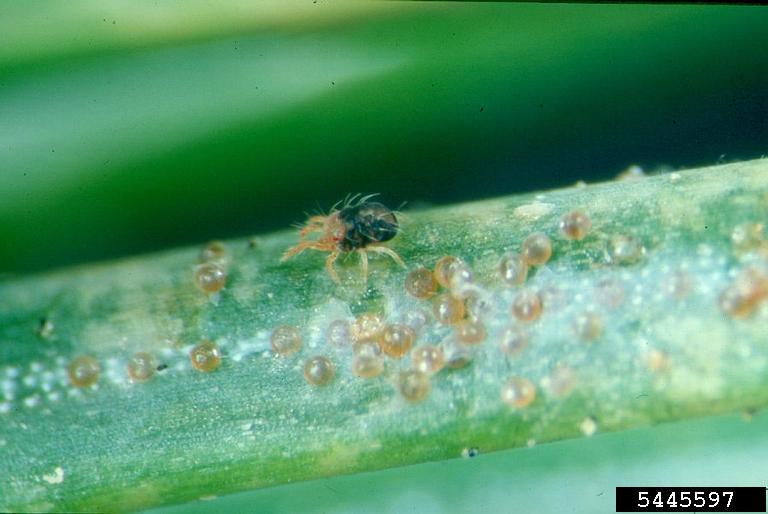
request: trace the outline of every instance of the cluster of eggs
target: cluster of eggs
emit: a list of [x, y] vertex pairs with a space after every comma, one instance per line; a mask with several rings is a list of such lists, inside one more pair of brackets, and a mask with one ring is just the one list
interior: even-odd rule
[[[313, 387], [322, 387], [334, 383], [338, 362], [350, 362], [351, 374], [362, 379], [374, 379], [385, 374], [387, 361], [402, 362], [392, 376], [396, 389], [405, 400], [416, 404], [428, 398], [436, 374], [465, 367], [472, 362], [471, 348], [484, 344], [490, 336], [483, 317], [488, 304], [484, 289], [476, 283], [474, 271], [466, 261], [454, 256], [442, 256], [429, 268], [420, 266], [407, 273], [402, 287], [409, 296], [428, 304], [435, 323], [450, 330], [456, 344], [420, 343], [419, 328], [403, 322], [391, 322], [378, 313], [364, 313], [353, 319], [335, 319], [327, 325], [324, 339], [331, 347], [348, 349], [352, 358], [335, 361], [331, 353], [311, 355], [302, 365], [304, 380]], [[529, 326], [535, 324], [545, 310], [551, 291], [526, 286], [532, 268], [546, 266], [553, 254], [553, 242], [546, 234], [538, 232], [528, 236], [516, 250], [505, 253], [498, 262], [494, 280], [515, 291], [509, 310], [509, 326], [492, 338], [501, 354], [513, 357], [521, 355], [530, 344]], [[718, 304], [723, 313], [737, 319], [749, 317], [768, 296], [768, 271], [759, 265], [743, 267], [719, 293]], [[207, 295], [215, 295], [226, 286], [230, 257], [222, 242], [213, 242], [203, 247], [194, 270], [194, 285]], [[606, 263], [622, 266], [638, 262], [645, 249], [633, 236], [611, 235], [606, 237]], [[298, 326], [282, 325], [272, 328], [269, 339], [271, 351], [282, 358], [296, 357], [303, 348], [302, 330]], [[512, 407], [520, 410], [536, 400], [536, 385], [526, 377], [510, 376], [501, 386], [499, 398]], [[70, 384], [78, 388], [86, 388], [98, 383], [101, 368], [94, 356], [82, 355], [71, 360], [67, 367]], [[166, 367], [149, 352], [139, 351], [127, 360], [125, 371], [131, 383], [147, 382]], [[189, 362], [196, 371], [211, 372], [220, 368], [223, 353], [215, 342], [203, 339], [189, 351]], [[583, 211], [575, 210], [563, 215], [559, 222], [559, 234], [565, 241], [582, 241], [592, 232], [592, 221]], [[734, 228], [731, 244], [736, 251], [764, 251], [767, 246], [760, 224], [744, 224]], [[575, 316], [572, 321], [573, 334], [582, 342], [598, 341], [604, 331], [603, 320], [598, 313], [588, 310]], [[692, 291], [691, 277], [682, 269], [666, 276], [664, 288], [671, 298], [682, 299]], [[596, 285], [597, 300], [614, 307], [623, 301], [624, 290], [609, 278]], [[576, 376], [569, 366], [559, 366], [545, 380], [556, 391], [569, 391], [573, 386]], [[670, 366], [667, 356], [662, 351], [652, 351], [648, 360], [649, 370], [660, 371]], [[49, 338], [55, 329], [51, 320], [45, 320], [37, 329], [40, 337]]]

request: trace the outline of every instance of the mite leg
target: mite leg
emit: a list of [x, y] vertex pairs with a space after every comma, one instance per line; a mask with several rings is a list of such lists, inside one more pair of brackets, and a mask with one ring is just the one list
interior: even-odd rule
[[284, 252], [284, 253], [279, 261], [283, 262], [300, 253], [307, 249], [311, 249], [321, 251], [329, 251], [328, 245], [313, 241], [304, 241], [293, 247]]
[[334, 263], [341, 253], [337, 250], [335, 250], [327, 257], [326, 261], [325, 266], [332, 280], [338, 284], [341, 282], [339, 277], [334, 267]]
[[368, 258], [367, 253], [365, 249], [359, 249], [358, 252], [360, 256], [362, 268], [363, 281], [367, 283], [368, 273]]
[[322, 216], [311, 216], [307, 221], [304, 227], [300, 231], [300, 237], [302, 238], [313, 232], [323, 231], [325, 225], [326, 217]]
[[382, 246], [368, 246], [367, 250], [373, 251], [390, 256], [393, 260], [401, 266], [401, 267], [406, 268], [405, 264], [398, 254], [389, 248]]

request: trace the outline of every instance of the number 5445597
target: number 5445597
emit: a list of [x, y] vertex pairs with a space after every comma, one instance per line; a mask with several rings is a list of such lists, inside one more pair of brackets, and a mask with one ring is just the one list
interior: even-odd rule
[[[659, 509], [666, 508], [687, 508], [692, 506], [695, 508], [702, 508], [706, 507], [713, 508], [719, 504], [721, 499], [719, 492], [710, 492], [707, 494], [702, 491], [672, 491], [665, 499], [661, 492], [657, 492], [652, 498], [649, 491], [638, 491], [638, 507], [643, 508], [648, 508], [652, 506]], [[723, 501], [727, 501], [726, 507], [730, 506], [733, 496], [733, 492], [729, 491], [722, 491]]]

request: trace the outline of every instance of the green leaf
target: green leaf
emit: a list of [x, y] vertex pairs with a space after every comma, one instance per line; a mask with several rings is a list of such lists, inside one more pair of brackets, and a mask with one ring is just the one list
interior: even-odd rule
[[[404, 213], [400, 234], [389, 244], [412, 269], [451, 254], [466, 260], [475, 274], [471, 289], [452, 288], [484, 300], [484, 310], [467, 301], [488, 332], [482, 344], [465, 345], [472, 358], [467, 368], [442, 370], [431, 378], [430, 395], [421, 403], [406, 402], [398, 391], [400, 373], [412, 367], [409, 358], [388, 361], [383, 376], [364, 380], [351, 373], [352, 347], [330, 347], [325, 332], [332, 321], [376, 312], [389, 323], [415, 322], [422, 311], [426, 319], [417, 341], [449, 349], [458, 346], [454, 329], [434, 321], [430, 302], [410, 297], [403, 288], [407, 272], [385, 257], [372, 257], [370, 280], [362, 281], [357, 255], [340, 261], [341, 286], [331, 281], [323, 265], [325, 255], [309, 251], [281, 264], [279, 256], [297, 241], [295, 231], [227, 242], [227, 287], [212, 296], [197, 289], [194, 278], [200, 248], [191, 248], [9, 280], [0, 285], [0, 357], [4, 400], [0, 405], [0, 476], [1, 510], [131, 510], [294, 481], [456, 457], [475, 446], [485, 452], [699, 416], [761, 408], [766, 402], [765, 301], [765, 238], [758, 224], [768, 213], [768, 161], [759, 161]], [[506, 286], [498, 272], [499, 259], [537, 231], [553, 240], [553, 259], [531, 272], [524, 286]], [[97, 386], [77, 389], [69, 384], [66, 367], [78, 355], [92, 355], [102, 367]], [[324, 387], [308, 386], [302, 375], [303, 362], [314, 354], [326, 354], [338, 369], [334, 382]], [[284, 357], [270, 351], [270, 332], [281, 323], [298, 327], [305, 342], [300, 354]], [[130, 383], [125, 367], [136, 351], [147, 351], [169, 367], [145, 383]], [[208, 374], [193, 369], [189, 349], [204, 338], [216, 342], [222, 353], [222, 366]], [[566, 240], [557, 229], [562, 215], [582, 208], [591, 219], [592, 231], [581, 241]], [[512, 376], [529, 380], [537, 392], [533, 403], [515, 408], [501, 400], [502, 388]], [[528, 324], [516, 319], [510, 307], [525, 290], [536, 291], [545, 304], [540, 318]], [[505, 356], [498, 345], [509, 325], [522, 326], [530, 338], [521, 355]], [[596, 322], [590, 335], [577, 327], [588, 312]]]

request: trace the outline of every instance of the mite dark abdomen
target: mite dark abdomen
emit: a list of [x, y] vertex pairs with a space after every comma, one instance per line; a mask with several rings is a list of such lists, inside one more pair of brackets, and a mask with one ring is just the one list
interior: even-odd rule
[[343, 208], [339, 213], [339, 219], [345, 224], [345, 237], [340, 243], [341, 250], [350, 251], [363, 248], [372, 243], [383, 242], [394, 238], [398, 231], [399, 225], [394, 213], [388, 208], [379, 202], [367, 202], [359, 205]]

